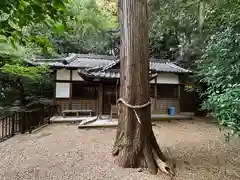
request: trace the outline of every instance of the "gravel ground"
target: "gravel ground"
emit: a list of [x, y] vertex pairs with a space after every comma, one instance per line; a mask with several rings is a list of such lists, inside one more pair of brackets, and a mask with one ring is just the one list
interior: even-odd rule
[[[124, 169], [117, 166], [113, 163], [113, 158], [110, 153], [113, 143], [115, 137], [116, 129], [90, 129], [92, 130], [77, 129], [77, 125], [55, 124], [46, 127], [30, 135], [18, 135], [5, 141], [0, 144], [0, 180], [161, 180], [167, 180], [171, 178], [160, 173], [156, 176], [150, 175], [147, 171], [139, 172], [135, 169]], [[161, 147], [169, 149], [176, 161], [177, 167], [177, 176], [173, 179], [180, 180], [240, 180], [240, 154], [236, 155], [240, 150], [240, 140], [235, 138], [228, 144], [224, 142], [224, 135], [215, 124], [203, 121], [195, 120], [191, 121], [181, 121], [163, 122], [154, 127], [154, 131]]]

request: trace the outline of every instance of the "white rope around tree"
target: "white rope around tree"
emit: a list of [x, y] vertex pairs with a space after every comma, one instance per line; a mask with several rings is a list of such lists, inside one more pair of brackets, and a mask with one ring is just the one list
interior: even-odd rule
[[[133, 109], [134, 112], [139, 123], [141, 124], [141, 121], [136, 111], [136, 109], [140, 109], [148, 106], [152, 103], [151, 102], [150, 100], [144, 104], [142, 105], [135, 105], [135, 106], [128, 103], [122, 98], [119, 98], [117, 102], [117, 104], [122, 103], [127, 107]], [[120, 107], [118, 110], [118, 114], [119, 116]]]

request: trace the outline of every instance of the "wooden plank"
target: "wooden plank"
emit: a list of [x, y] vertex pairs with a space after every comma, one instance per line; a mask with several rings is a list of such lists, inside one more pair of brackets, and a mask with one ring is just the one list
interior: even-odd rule
[[93, 112], [93, 110], [77, 110], [71, 109], [73, 110], [65, 110], [61, 112]]
[[[97, 100], [90, 100], [76, 99], [72, 99], [72, 109], [76, 109], [83, 110], [89, 109], [95, 112], [98, 110], [98, 104]], [[68, 108], [69, 104], [68, 105], [69, 101], [68, 99], [57, 99], [55, 103], [61, 107], [61, 111], [70, 109]]]
[[65, 114], [69, 113], [73, 113], [75, 117], [76, 116], [82, 116], [83, 114], [83, 116], [87, 115], [88, 116], [92, 116], [93, 115], [93, 111], [91, 110], [65, 110], [62, 112], [62, 116], [64, 117], [68, 116]]

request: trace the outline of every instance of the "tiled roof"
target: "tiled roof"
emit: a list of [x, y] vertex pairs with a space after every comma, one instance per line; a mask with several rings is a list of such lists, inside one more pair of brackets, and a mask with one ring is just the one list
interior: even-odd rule
[[[84, 69], [84, 68], [88, 69], [89, 72], [98, 73], [97, 71], [102, 70], [100, 71], [105, 71], [112, 68], [114, 66], [120, 62], [116, 56], [99, 55], [77, 54], [69, 54], [71, 55], [66, 58], [56, 59], [46, 60], [48, 59], [37, 60], [33, 61], [33, 64], [47, 64], [52, 66], [55, 67], [66, 68], [64, 67], [73, 68], [79, 68]], [[190, 72], [192, 72], [188, 70], [180, 67], [166, 60], [162, 60], [150, 58], [150, 68], [151, 70], [155, 70], [159, 72], [185, 73]]]
[[65, 60], [61, 62], [57, 62], [52, 66], [59, 67], [66, 67], [79, 68], [83, 68], [100, 67], [105, 66], [110, 64], [114, 62], [117, 58], [113, 56], [97, 55], [91, 55], [79, 54], [75, 54], [71, 56], [73, 58], [65, 59]]
[[47, 65], [52, 66], [57, 62], [61, 62], [65, 59], [34, 59], [30, 61], [27, 61], [27, 63], [34, 65]]
[[114, 78], [112, 79], [116, 78], [116, 79], [120, 78], [120, 73], [117, 71], [109, 71], [111, 70], [103, 71], [94, 71], [90, 73], [88, 73], [85, 71], [79, 70], [80, 74], [82, 73], [83, 74], [90, 77], [94, 77], [105, 78]]
[[163, 63], [154, 62], [150, 62], [150, 69], [153, 69], [160, 72], [166, 72], [181, 73], [185, 73], [190, 72], [190, 71], [180, 67], [174, 64], [169, 62]]
[[[93, 71], [89, 73], [87, 70], [79, 70], [79, 75], [81, 76], [93, 78], [97, 78], [112, 79], [119, 79], [120, 77], [120, 72], [118, 71], [113, 70], [97, 71]], [[150, 77], [153, 78], [157, 75], [155, 73], [151, 72], [149, 73], [151, 74]]]
[[[168, 72], [179, 73], [183, 73], [190, 72], [190, 71], [180, 67], [176, 65], [165, 60], [165, 62], [161, 62], [164, 60], [159, 60], [151, 58], [150, 61], [150, 69], [153, 70], [160, 72]], [[102, 69], [105, 70], [112, 68], [112, 67], [121, 61], [117, 60], [111, 64], [108, 65], [103, 67]]]

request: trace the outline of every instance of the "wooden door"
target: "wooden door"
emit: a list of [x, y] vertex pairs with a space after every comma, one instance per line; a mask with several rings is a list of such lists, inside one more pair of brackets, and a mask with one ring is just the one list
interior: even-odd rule
[[110, 114], [111, 110], [111, 105], [116, 105], [116, 87], [114, 86], [104, 86], [103, 89], [103, 114]]

